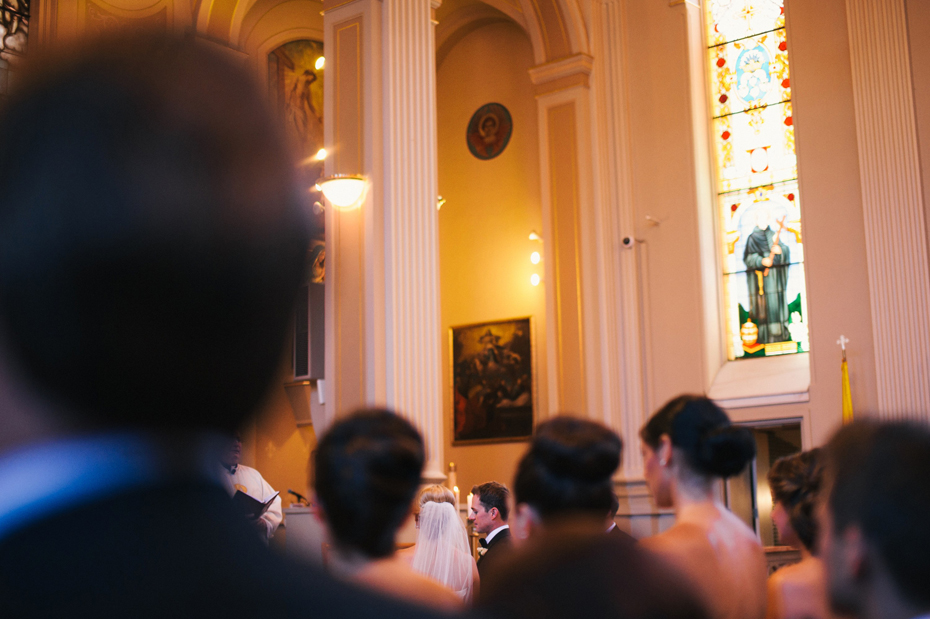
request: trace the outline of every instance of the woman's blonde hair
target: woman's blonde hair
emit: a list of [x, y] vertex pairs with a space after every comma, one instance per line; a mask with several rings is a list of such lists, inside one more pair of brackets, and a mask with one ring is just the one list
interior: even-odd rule
[[418, 513], [423, 505], [428, 502], [442, 503], [445, 502], [455, 506], [455, 497], [452, 491], [444, 486], [438, 485], [434, 485], [423, 488], [420, 492], [415, 503], [415, 512]]

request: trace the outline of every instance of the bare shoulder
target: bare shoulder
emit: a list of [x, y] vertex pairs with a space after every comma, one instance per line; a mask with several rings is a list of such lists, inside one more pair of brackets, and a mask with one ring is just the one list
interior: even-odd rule
[[654, 536], [640, 540], [640, 545], [650, 551], [661, 554], [676, 554], [687, 553], [703, 549], [712, 552], [707, 540], [706, 531], [700, 526], [690, 523], [677, 523], [667, 530]]
[[797, 563], [782, 567], [769, 577], [770, 586], [775, 586], [787, 591], [822, 586], [824, 576], [822, 562], [812, 556]]
[[400, 598], [439, 610], [452, 611], [461, 610], [463, 602], [455, 593], [438, 582], [415, 571], [395, 554], [392, 558], [376, 562], [357, 574], [354, 581], [391, 596]]

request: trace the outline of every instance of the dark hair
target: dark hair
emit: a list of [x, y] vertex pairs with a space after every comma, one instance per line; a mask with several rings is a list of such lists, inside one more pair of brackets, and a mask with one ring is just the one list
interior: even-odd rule
[[808, 550], [813, 551], [816, 547], [818, 527], [815, 515], [816, 502], [822, 485], [824, 461], [820, 448], [779, 458], [770, 469], [767, 476], [774, 501], [782, 504], [788, 514], [791, 527]]
[[610, 508], [613, 489], [611, 477], [619, 466], [623, 442], [615, 432], [597, 422], [566, 416], [558, 416], [538, 426], [529, 449], [519, 463], [514, 484], [514, 491], [518, 502], [530, 504], [544, 520], [573, 513], [588, 513], [603, 518]]
[[930, 571], [930, 531], [925, 522], [930, 510], [930, 431], [925, 425], [911, 422], [856, 422], [842, 428], [827, 445], [828, 506], [834, 523], [833, 534], [838, 536], [851, 525], [859, 526], [868, 544], [877, 551], [900, 593], [913, 604], [927, 608], [930, 604], [930, 591], [925, 578]]
[[510, 492], [506, 486], [497, 482], [491, 481], [473, 487], [472, 492], [487, 512], [492, 508], [497, 508], [503, 522], [507, 522], [509, 515], [509, 507], [508, 500], [510, 496]]
[[409, 422], [387, 409], [360, 410], [335, 423], [321, 439], [315, 454], [314, 480], [317, 496], [326, 513], [327, 521], [338, 546], [360, 552], [372, 559], [393, 554], [395, 533], [406, 518], [419, 485], [425, 457], [423, 440], [418, 432]]
[[608, 512], [608, 517], [612, 519], [615, 518], [619, 510], [620, 504], [619, 499], [614, 491], [611, 494], [611, 503], [610, 508]]
[[87, 425], [233, 430], [258, 406], [278, 368], [308, 244], [308, 229], [293, 179], [293, 161], [279, 136], [281, 131], [246, 69], [194, 42], [147, 34], [98, 42], [86, 49], [56, 50], [17, 83], [0, 117], [0, 324], [10, 357], [32, 388]]
[[669, 435], [673, 446], [683, 451], [688, 465], [696, 472], [707, 476], [730, 477], [740, 472], [755, 457], [756, 447], [752, 433], [748, 429], [732, 425], [726, 414], [712, 401], [704, 396], [690, 395], [680, 395], [667, 403], [641, 428], [640, 437], [650, 448], [657, 449], [662, 435]]

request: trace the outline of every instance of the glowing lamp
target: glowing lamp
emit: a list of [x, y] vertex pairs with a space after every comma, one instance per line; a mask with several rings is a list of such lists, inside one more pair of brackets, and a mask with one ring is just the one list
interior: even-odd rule
[[541, 259], [539, 252], [535, 252], [535, 251], [531, 253], [530, 259], [531, 263], [535, 265], [539, 263]]
[[539, 275], [535, 273], [531, 275], [530, 281], [533, 286], [538, 286], [541, 280], [540, 276]]
[[316, 70], [320, 70], [324, 68], [325, 64], [325, 58], [321, 55], [315, 62], [314, 67]]
[[317, 184], [328, 201], [338, 210], [350, 210], [358, 207], [366, 186], [365, 179], [360, 175], [333, 175], [319, 179]]

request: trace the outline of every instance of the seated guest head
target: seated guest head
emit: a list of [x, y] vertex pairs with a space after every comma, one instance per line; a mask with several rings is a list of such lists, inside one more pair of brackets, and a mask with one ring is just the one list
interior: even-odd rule
[[266, 102], [245, 68], [195, 43], [149, 34], [39, 56], [5, 102], [0, 120], [0, 380], [0, 392], [51, 416], [66, 427], [233, 431], [261, 401], [279, 365], [308, 244], [308, 228], [294, 184], [293, 163]]
[[714, 402], [703, 396], [683, 395], [671, 400], [652, 416], [640, 431], [647, 483], [659, 507], [673, 507], [675, 492], [688, 491], [704, 495], [709, 493], [714, 479], [734, 476], [742, 471], [755, 455], [755, 442], [750, 430], [732, 425], [728, 417]]
[[823, 455], [819, 448], [781, 458], [771, 467], [767, 476], [774, 505], [772, 517], [778, 530], [779, 539], [782, 543], [811, 552], [815, 552], [818, 528], [815, 509], [823, 478]]
[[476, 532], [481, 533], [489, 533], [507, 524], [510, 510], [510, 492], [505, 485], [491, 481], [473, 487], [471, 491], [473, 495], [472, 504], [468, 519], [473, 521]]
[[824, 509], [820, 510], [822, 530], [820, 546], [826, 569], [829, 595], [836, 611], [868, 619], [923, 616], [930, 612], [930, 529], [925, 525], [930, 510], [930, 429], [921, 424], [905, 422], [857, 422], [841, 429], [828, 444]]
[[333, 424], [320, 441], [315, 453], [314, 480], [317, 500], [337, 549], [345, 554], [371, 559], [388, 557], [394, 552], [396, 531], [409, 515], [411, 504], [419, 485], [425, 457], [424, 444], [419, 433], [409, 422], [389, 410], [372, 409], [359, 411]]
[[613, 492], [612, 476], [619, 466], [623, 442], [616, 433], [601, 424], [589, 420], [560, 415], [540, 425], [527, 452], [519, 462], [514, 484], [514, 491], [518, 514], [525, 518], [530, 530], [536, 526], [577, 517], [596, 520], [598, 528], [611, 507]]

